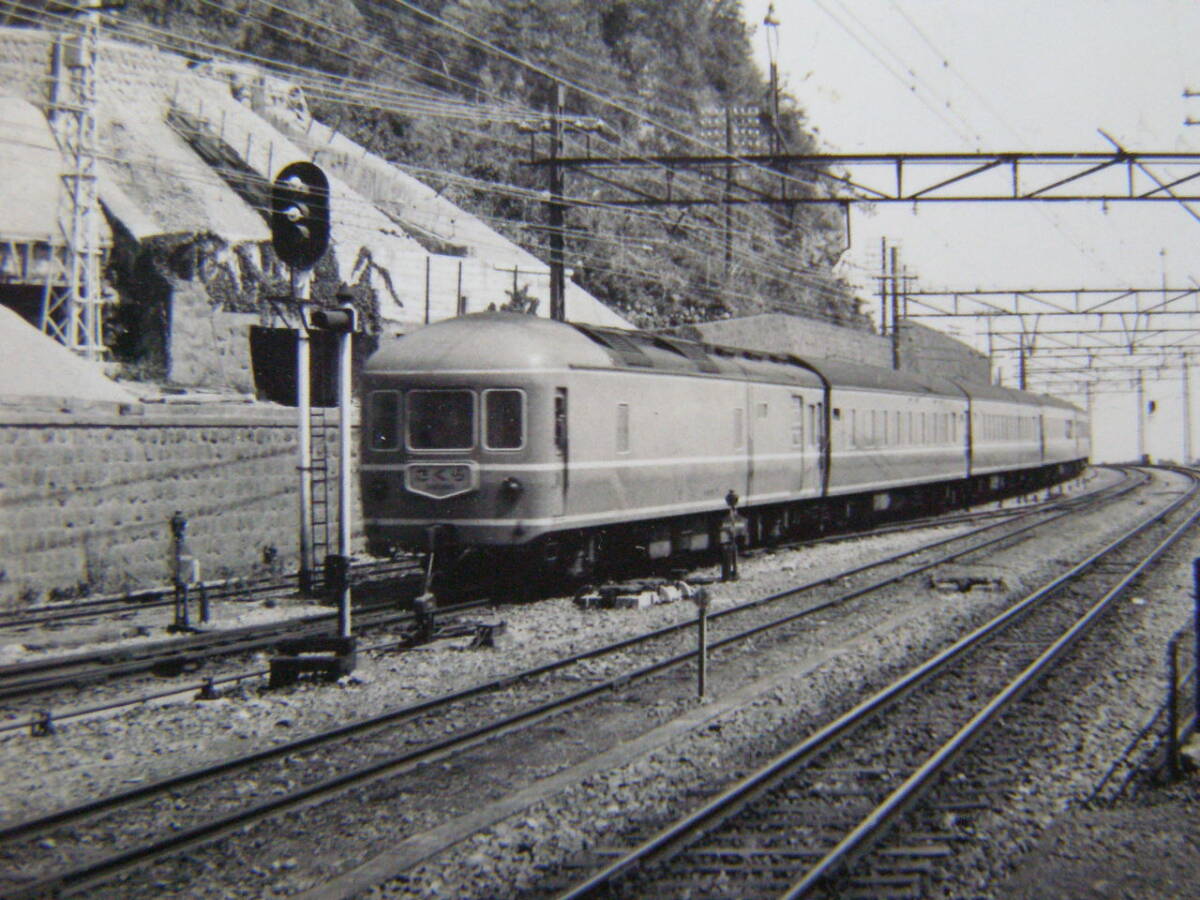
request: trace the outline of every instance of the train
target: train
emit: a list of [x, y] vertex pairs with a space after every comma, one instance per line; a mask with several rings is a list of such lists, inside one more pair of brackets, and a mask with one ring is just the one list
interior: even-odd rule
[[715, 548], [733, 512], [747, 540], [757, 543], [879, 519], [927, 513], [1036, 490], [1078, 476], [1090, 456], [1090, 429], [1086, 413], [1063, 400], [993, 385], [854, 364], [720, 346], [659, 334], [556, 321], [524, 314], [492, 311], [448, 319], [382, 343], [362, 366], [361, 487], [367, 549], [376, 556], [408, 551], [456, 555], [471, 551], [587, 577], [605, 557], [636, 554], [654, 561]]

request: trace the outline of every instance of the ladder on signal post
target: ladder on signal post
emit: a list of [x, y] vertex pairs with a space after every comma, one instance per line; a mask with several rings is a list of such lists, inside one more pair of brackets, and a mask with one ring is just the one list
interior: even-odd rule
[[331, 519], [330, 493], [331, 471], [329, 447], [331, 433], [336, 440], [336, 425], [328, 420], [328, 408], [314, 404], [311, 409], [310, 424], [311, 446], [310, 475], [310, 519], [314, 573], [319, 578], [323, 572], [325, 559], [330, 551], [331, 539]]

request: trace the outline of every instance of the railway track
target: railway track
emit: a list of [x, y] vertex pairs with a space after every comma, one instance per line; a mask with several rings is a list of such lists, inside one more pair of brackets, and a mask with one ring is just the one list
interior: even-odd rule
[[[173, 588], [162, 586], [125, 593], [119, 596], [109, 596], [18, 610], [0, 611], [0, 630], [64, 626], [70, 622], [106, 617], [121, 618], [147, 610], [170, 607], [174, 603]], [[805, 546], [857, 539], [920, 527], [978, 521], [1011, 515], [1014, 508], [1002, 507], [911, 519], [796, 541], [786, 545]], [[248, 580], [238, 579], [207, 582], [192, 590], [194, 603], [197, 593], [203, 593], [211, 603], [238, 602], [283, 593], [295, 593], [299, 589], [297, 575]], [[422, 574], [422, 565], [417, 559], [408, 560], [358, 563], [353, 566], [352, 581], [360, 589], [381, 580], [416, 576]], [[1027, 504], [1026, 509], [1054, 506], [1056, 500], [1037, 501], [1030, 495], [1008, 501]]]
[[[415, 767], [590, 701], [613, 697], [613, 688], [692, 664], [691, 623], [683, 623], [591, 650], [300, 739], [0, 828], [0, 857], [8, 861], [4, 896], [28, 897], [82, 892], [111, 876], [187, 846], [208, 841], [262, 819], [369, 783], [382, 776], [415, 771]], [[1022, 514], [1034, 522], [995, 521], [967, 534], [944, 539], [914, 551], [720, 611], [711, 618], [732, 623], [727, 633], [718, 634], [712, 649], [735, 646], [810, 618], [819, 612], [955, 558], [1010, 540], [1067, 515], [1071, 509], [1113, 498], [1118, 488], [1094, 496], [1072, 500], [1065, 511]], [[766, 617], [764, 611], [811, 594], [816, 588], [863, 574], [870, 569], [882, 570], [877, 580], [826, 600]], [[580, 675], [553, 681], [547, 675], [576, 671], [584, 663], [605, 657], [626, 660], [613, 677], [584, 676], [586, 687], [579, 689]], [[248, 805], [236, 786], [250, 779], [260, 784], [281, 780], [292, 788]], [[661, 643], [658, 659], [645, 664], [646, 646]], [[452, 708], [460, 724], [447, 738], [446, 718]], [[519, 697], [506, 690], [519, 682], [525, 686]], [[900, 558], [922, 557], [919, 561], [900, 567]], [[198, 811], [187, 823], [181, 809]], [[748, 617], [753, 620], [734, 628], [732, 622]]]
[[[1118, 597], [1200, 519], [1196, 504], [1200, 483], [1191, 472], [1192, 485], [1184, 496], [1063, 574], [1026, 595], [1008, 609], [743, 778], [722, 793], [615, 858], [592, 858], [595, 874], [558, 894], [559, 900], [605, 897], [677, 896], [696, 891], [707, 897], [786, 898], [821, 896], [924, 897], [927, 877], [961, 836], [928, 825], [937, 817], [921, 817], [925, 831], [897, 827], [908, 813], [938, 786], [955, 762], [1101, 619]], [[941, 810], [969, 810], [976, 799], [950, 789]], [[1162, 522], [1170, 515], [1175, 522], [1164, 537]]]
[[[170, 607], [174, 602], [174, 589], [166, 585], [129, 592], [118, 596], [108, 596], [17, 610], [0, 611], [0, 630], [63, 626], [67, 623], [104, 617], [120, 618], [151, 609]], [[210, 603], [239, 602], [282, 593], [296, 593], [299, 589], [299, 578], [294, 575], [254, 579], [235, 579], [206, 582], [192, 589], [193, 603], [202, 592]], [[416, 559], [359, 563], [353, 566], [352, 575], [356, 584], [366, 584], [420, 573], [421, 568]]]
[[[145, 672], [168, 675], [193, 671], [209, 660], [253, 652], [270, 647], [282, 639], [322, 633], [336, 620], [336, 613], [330, 612], [282, 622], [213, 631], [198, 635], [42, 658], [0, 667], [0, 701], [41, 694], [69, 686], [81, 686]], [[1057, 507], [1062, 501], [1043, 501], [1015, 509], [991, 509], [883, 525], [851, 534], [840, 534], [795, 542], [794, 546], [808, 546], [900, 531], [930, 525], [948, 525], [1008, 518]], [[172, 603], [172, 598], [148, 592], [139, 599], [111, 598], [99, 600], [79, 611], [46, 610], [40, 618], [31, 614], [25, 618], [0, 619], [0, 628], [64, 622], [99, 615], [115, 615]], [[385, 579], [415, 578], [421, 574], [417, 563], [366, 565], [357, 571], [356, 593], [367, 595]], [[370, 603], [355, 613], [359, 628], [405, 627], [412, 616], [392, 610], [375, 611]], [[266, 594], [286, 587], [286, 582], [262, 582], [248, 589], [249, 594]], [[258, 671], [222, 678], [212, 684], [241, 682], [262, 673]], [[237, 596], [236, 586], [225, 585], [215, 599]], [[450, 614], [479, 605], [468, 603], [444, 610]], [[0, 727], [0, 732], [30, 725], [29, 721]], [[109, 705], [85, 707], [90, 712], [113, 707]], [[177, 691], [155, 691], [154, 696], [166, 696]], [[38, 719], [46, 720], [44, 711]]]
[[[336, 617], [331, 613], [279, 623], [218, 631], [209, 635], [136, 645], [126, 648], [44, 659], [0, 668], [0, 700], [34, 696], [66, 686], [83, 686], [120, 676], [149, 672], [164, 675], [180, 674], [196, 670], [210, 659], [258, 651], [284, 638], [321, 633]], [[0, 733], [29, 728], [35, 733], [47, 733], [54, 723], [189, 692], [198, 692], [207, 697], [222, 687], [268, 677], [269, 669], [256, 668], [107, 701], [54, 710], [42, 704], [32, 717], [0, 723]], [[1062, 499], [1029, 504], [1017, 510], [992, 509], [915, 521], [865, 530], [856, 536], [876, 535], [928, 525], [949, 525], [1011, 518], [1019, 512], [1023, 516], [1062, 505]], [[355, 612], [359, 629], [402, 628], [412, 625], [412, 615], [389, 608], [374, 612], [370, 606]], [[453, 616], [479, 608], [483, 601], [468, 601], [440, 609], [440, 620], [453, 622]], [[847, 535], [837, 535], [795, 543], [799, 547], [846, 540]], [[387, 641], [363, 646], [364, 651], [395, 649], [403, 641]], [[1085, 501], [1087, 494], [1066, 500], [1067, 505]], [[412, 575], [411, 566], [402, 566], [397, 573]]]
[[[337, 614], [331, 612], [265, 624], [218, 630], [202, 634], [40, 659], [0, 668], [0, 701], [46, 692], [67, 686], [79, 686], [143, 672], [154, 672], [167, 675], [193, 671], [205, 662], [222, 657], [251, 653], [270, 647], [285, 638], [295, 638], [327, 633]], [[358, 608], [355, 612], [357, 628], [403, 627], [412, 623], [412, 613], [396, 609], [397, 604], [381, 610], [378, 604]]]
[[[34, 715], [0, 723], [0, 733], [29, 729], [33, 735], [49, 734], [62, 722], [118, 709], [145, 704], [182, 694], [194, 693], [201, 699], [216, 699], [222, 689], [256, 680], [267, 680], [270, 675], [270, 668], [257, 667], [222, 675], [211, 675], [198, 682], [173, 683], [169, 688], [125, 695], [120, 698], [73, 707], [52, 708], [44, 705], [38, 706]], [[400, 611], [365, 612], [356, 611], [360, 629], [400, 630], [403, 636], [360, 645], [360, 652], [386, 652], [402, 650], [421, 645], [414, 638], [416, 621], [411, 613]], [[172, 675], [193, 670], [212, 658], [256, 651], [263, 647], [262, 636], [252, 635], [241, 648], [235, 643], [219, 646], [214, 654], [198, 653], [166, 657], [171, 669], [163, 674]], [[487, 605], [488, 600], [474, 600], [441, 609], [432, 638], [458, 637], [473, 630], [473, 625], [459, 621], [458, 616]], [[24, 696], [76, 683], [70, 672], [57, 672], [40, 677], [32, 675], [27, 684], [15, 683], [12, 696]], [[126, 672], [135, 673], [149, 670], [144, 661], [134, 660], [127, 664], [117, 663], [94, 672], [87, 669], [79, 684], [93, 683]], [[268, 644], [285, 637], [325, 633], [328, 625], [319, 623], [310, 630], [279, 632]]]

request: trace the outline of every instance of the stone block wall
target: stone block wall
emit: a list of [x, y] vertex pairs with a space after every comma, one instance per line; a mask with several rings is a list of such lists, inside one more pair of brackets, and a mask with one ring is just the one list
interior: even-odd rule
[[[205, 579], [262, 574], [269, 568], [263, 558], [275, 555], [275, 568], [294, 572], [298, 555], [298, 489], [295, 410], [264, 404], [196, 404], [161, 407], [150, 404], [124, 411], [97, 406], [81, 412], [31, 410], [26, 406], [0, 407], [0, 608], [57, 597], [64, 598], [169, 584], [171, 575], [171, 516], [178, 510], [188, 519], [187, 540]], [[336, 458], [336, 440], [329, 449]]]
[[175, 281], [170, 304], [169, 339], [167, 357], [167, 378], [175, 384], [192, 387], [206, 387], [253, 393], [254, 389], [249, 348], [249, 326], [261, 323], [258, 314], [228, 312], [215, 305], [200, 281]]

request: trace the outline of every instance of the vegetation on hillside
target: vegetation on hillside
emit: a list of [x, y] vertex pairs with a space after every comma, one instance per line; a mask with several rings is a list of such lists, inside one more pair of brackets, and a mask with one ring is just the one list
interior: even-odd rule
[[[377, 154], [395, 161], [542, 258], [548, 259], [544, 206], [545, 172], [525, 164], [532, 139], [519, 125], [541, 126], [555, 94], [553, 75], [566, 82], [565, 109], [569, 118], [602, 120], [601, 132], [567, 135], [566, 154], [628, 155], [721, 153], [726, 141], [724, 110], [734, 107], [758, 122], [763, 146], [738, 145], [738, 152], [763, 152], [772, 137], [792, 153], [814, 149], [798, 105], [784, 94], [778, 122], [771, 123], [769, 87], [752, 59], [753, 31], [744, 24], [741, 0], [291, 0], [286, 4], [254, 0], [129, 0], [120, 17], [188, 38], [197, 57], [224, 46], [267, 63], [300, 65], [321, 77], [307, 95], [313, 112]], [[735, 205], [727, 238], [725, 213], [719, 205], [632, 211], [575, 207], [568, 214], [567, 266], [573, 280], [643, 326], [656, 327], [772, 309], [791, 309], [838, 321], [857, 322], [856, 303], [829, 272], [844, 247], [840, 210], [809, 206]], [[659, 169], [607, 173], [605, 177], [636, 188], [628, 197], [666, 195], [669, 178]], [[720, 198], [725, 171], [721, 166], [706, 187], [695, 176], [677, 175], [671, 187], [679, 194]], [[575, 197], [615, 196], [611, 186], [574, 172], [567, 177], [566, 194]], [[779, 179], [742, 172], [739, 181], [777, 192]], [[469, 103], [477, 112], [468, 119], [447, 113], [449, 101]], [[383, 102], [367, 97], [365, 85], [392, 88]], [[412, 101], [397, 101], [395, 90], [405, 90]]]

